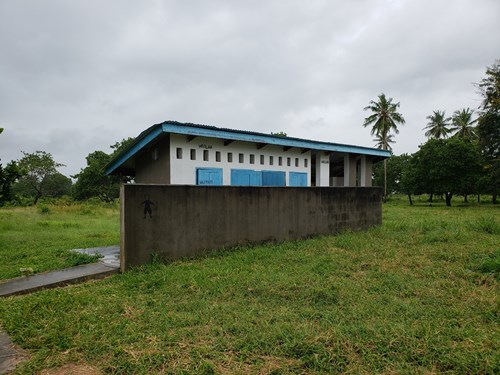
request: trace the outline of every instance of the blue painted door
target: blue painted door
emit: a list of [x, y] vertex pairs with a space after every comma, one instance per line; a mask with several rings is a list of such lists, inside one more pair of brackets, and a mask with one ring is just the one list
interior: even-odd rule
[[222, 168], [197, 168], [196, 172], [197, 174], [197, 185], [207, 185], [218, 186], [222, 185]]
[[275, 171], [262, 171], [262, 186], [286, 186], [286, 176], [285, 172]]
[[262, 186], [262, 176], [261, 172], [256, 171], [252, 170], [240, 169], [231, 169], [231, 186]]
[[297, 172], [290, 172], [289, 175], [289, 180], [290, 178], [289, 185], [292, 186], [308, 187], [307, 180], [307, 173]]

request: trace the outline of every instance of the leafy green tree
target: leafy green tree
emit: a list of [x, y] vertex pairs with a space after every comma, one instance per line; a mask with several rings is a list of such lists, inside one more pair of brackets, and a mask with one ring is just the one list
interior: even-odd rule
[[498, 113], [500, 110], [500, 59], [495, 61], [495, 63], [491, 67], [487, 67], [486, 72], [486, 77], [482, 79], [478, 85], [480, 92], [483, 97], [482, 109], [487, 112], [494, 112]]
[[472, 193], [477, 192], [478, 186], [477, 182], [480, 180], [482, 172], [481, 165], [481, 158], [477, 144], [460, 138], [452, 138], [445, 140], [431, 139], [421, 146], [419, 150], [413, 156], [410, 169], [402, 174], [408, 174], [404, 178], [405, 183], [412, 182], [416, 185], [411, 189], [413, 193], [432, 193], [445, 194], [446, 198], [446, 204], [450, 206], [453, 195], [460, 194], [465, 196]]
[[[393, 103], [393, 98], [386, 98], [385, 94], [383, 93], [378, 96], [378, 101], [370, 101], [369, 105], [363, 109], [366, 111], [371, 111], [371, 115], [364, 119], [363, 127], [372, 126], [371, 133], [372, 136], [376, 136], [377, 140], [385, 151], [390, 149], [389, 143], [392, 139], [390, 134], [392, 131], [397, 135], [399, 132], [397, 125], [406, 123], [403, 117], [398, 111], [400, 104], [399, 102]], [[387, 201], [387, 161], [384, 159], [384, 201]]]
[[274, 136], [285, 137], [287, 137], [288, 136], [286, 132], [281, 131], [279, 132], [274, 133], [272, 131], [270, 134]]
[[424, 191], [422, 181], [418, 179], [417, 172], [417, 163], [416, 159], [415, 154], [407, 156], [408, 158], [403, 166], [401, 173], [401, 178], [399, 186], [402, 194], [403, 193], [408, 196], [410, 205], [413, 205], [412, 195], [417, 194], [422, 194]]
[[[402, 188], [401, 184], [402, 174], [404, 169], [410, 158], [409, 154], [403, 154], [399, 156], [391, 156], [387, 161], [387, 186], [389, 194], [394, 193], [406, 193], [406, 191]], [[383, 163], [379, 162], [374, 165], [373, 172], [373, 186], [381, 186], [384, 182], [384, 172]]]
[[97, 197], [105, 202], [111, 202], [119, 197], [120, 185], [122, 181], [119, 176], [110, 176], [106, 175], [105, 170], [106, 165], [119, 153], [126, 148], [133, 142], [134, 138], [128, 138], [116, 143], [109, 147], [115, 151], [110, 154], [100, 151], [95, 151], [89, 154], [86, 158], [87, 162], [87, 166], [78, 173], [72, 177], [76, 179], [73, 189], [74, 198], [78, 200], [84, 200], [93, 197]]
[[55, 174], [47, 176], [45, 181], [46, 185], [46, 196], [55, 198], [59, 198], [63, 196], [71, 196], [72, 192], [72, 186], [73, 184], [71, 179], [64, 175], [60, 173], [55, 173]]
[[0, 163], [0, 206], [2, 206], [9, 201], [13, 200], [14, 196], [13, 190], [13, 186], [16, 182], [22, 175], [21, 171], [16, 162], [11, 160], [4, 168]]
[[438, 111], [433, 111], [432, 115], [426, 116], [429, 121], [424, 129], [428, 129], [425, 134], [426, 137], [439, 139], [442, 138], [447, 138], [451, 130], [449, 127], [451, 118], [445, 116], [445, 111], [436, 110]]
[[463, 139], [467, 139], [472, 140], [477, 138], [475, 129], [474, 124], [477, 120], [473, 120], [472, 118], [474, 111], [468, 108], [455, 111], [452, 117], [452, 123], [454, 127], [450, 130], [455, 132], [454, 136], [459, 137]]
[[500, 115], [492, 112], [485, 112], [478, 120], [477, 132], [479, 140], [479, 145], [483, 159], [485, 175], [483, 180], [484, 192], [493, 195], [493, 203], [497, 204], [497, 197], [500, 190]]
[[486, 69], [486, 77], [482, 79], [478, 86], [483, 97], [480, 116], [478, 120], [477, 132], [479, 140], [479, 145], [483, 157], [485, 174], [481, 182], [484, 188], [484, 192], [491, 193], [493, 197], [493, 203], [497, 204], [497, 197], [500, 190], [500, 60], [496, 60], [494, 64]]
[[36, 204], [41, 197], [46, 195], [46, 190], [49, 179], [50, 176], [56, 174], [58, 168], [64, 165], [54, 161], [52, 155], [44, 151], [36, 151], [33, 153], [22, 152], [24, 157], [19, 160], [18, 165], [24, 175], [19, 179], [19, 183], [27, 186], [29, 192], [29, 196], [32, 196], [34, 200], [33, 204]]
[[[0, 206], [2, 206], [13, 199], [13, 195], [12, 186], [22, 175], [20, 170], [16, 162], [12, 161], [4, 167], [0, 163]], [[4, 129], [0, 127], [0, 135]]]
[[113, 158], [121, 152], [130, 146], [131, 146], [135, 138], [131, 137], [130, 137], [125, 139], [125, 138], [118, 142], [114, 142], [116, 143], [110, 146], [110, 148], [115, 151], [113, 151], [110, 156]]
[[[44, 197], [59, 198], [65, 195], [70, 196], [72, 192], [72, 183], [71, 179], [58, 172], [47, 175], [44, 179], [43, 183], [44, 187]], [[15, 194], [22, 197], [29, 198], [34, 198], [35, 196], [34, 191], [28, 180], [22, 179], [17, 183], [15, 184], [13, 189]]]
[[119, 197], [120, 178], [117, 176], [108, 176], [104, 173], [104, 169], [110, 160], [110, 155], [109, 155], [102, 151], [96, 151], [89, 154], [86, 158], [87, 162], [87, 166], [74, 176], [77, 180], [74, 186], [73, 194], [75, 199], [80, 200], [84, 200], [93, 197], [97, 197], [105, 202], [111, 202]]

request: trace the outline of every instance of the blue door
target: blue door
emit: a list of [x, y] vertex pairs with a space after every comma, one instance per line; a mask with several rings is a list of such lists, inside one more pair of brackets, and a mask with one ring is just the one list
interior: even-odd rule
[[252, 170], [240, 169], [231, 169], [231, 186], [262, 186], [262, 176], [261, 172], [256, 171]]
[[218, 186], [222, 185], [222, 168], [197, 168], [196, 172], [197, 174], [197, 182], [196, 180], [197, 185], [207, 185]]
[[275, 171], [262, 171], [262, 186], [286, 186], [286, 176], [285, 172]]
[[308, 187], [307, 180], [307, 173], [297, 172], [290, 172], [289, 175], [289, 180], [290, 178], [289, 185], [292, 186]]

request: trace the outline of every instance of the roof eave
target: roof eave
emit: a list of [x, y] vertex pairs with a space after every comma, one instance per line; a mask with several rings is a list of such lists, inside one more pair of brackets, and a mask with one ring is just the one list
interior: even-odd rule
[[203, 137], [224, 139], [228, 140], [258, 143], [287, 147], [332, 152], [351, 153], [368, 155], [381, 160], [390, 157], [391, 153], [385, 150], [365, 147], [316, 141], [306, 140], [298, 138], [274, 136], [261, 133], [250, 132], [228, 129], [223, 129], [211, 126], [191, 124], [184, 124], [172, 121], [167, 121], [163, 123], [154, 125], [147, 129], [139, 135], [131, 146], [122, 152], [109, 162], [105, 170], [106, 174], [114, 174], [128, 160], [132, 157], [140, 150], [163, 133], [170, 133]]

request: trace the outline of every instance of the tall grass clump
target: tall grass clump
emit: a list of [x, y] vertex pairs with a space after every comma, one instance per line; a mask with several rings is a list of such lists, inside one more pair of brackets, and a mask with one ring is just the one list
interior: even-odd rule
[[500, 220], [498, 217], [490, 216], [481, 216], [469, 222], [469, 225], [472, 230], [494, 235], [500, 235]]

